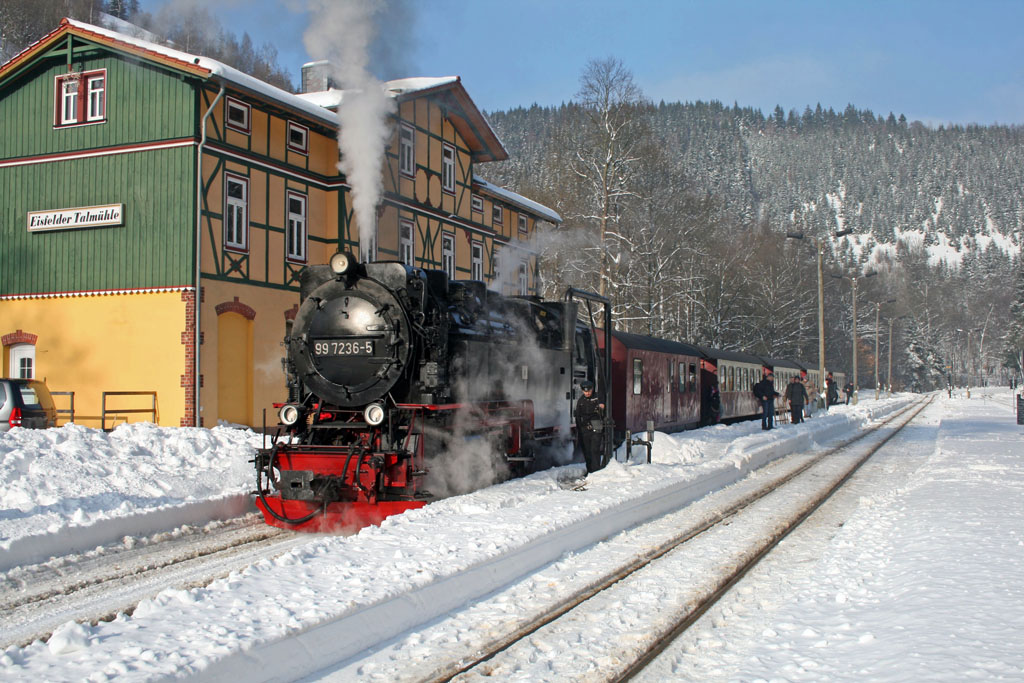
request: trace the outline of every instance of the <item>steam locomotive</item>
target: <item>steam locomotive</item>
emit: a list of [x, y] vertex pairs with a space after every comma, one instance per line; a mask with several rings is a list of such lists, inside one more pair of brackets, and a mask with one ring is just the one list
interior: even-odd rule
[[[564, 301], [546, 301], [536, 297], [507, 297], [487, 290], [482, 282], [450, 280], [443, 271], [424, 270], [396, 262], [359, 263], [350, 254], [337, 253], [326, 266], [307, 266], [300, 275], [301, 302], [285, 347], [290, 396], [277, 412], [282, 429], [270, 448], [260, 450], [256, 457], [257, 503], [269, 525], [313, 531], [362, 527], [443, 496], [463, 492], [572, 458], [571, 411], [582, 381], [591, 380], [607, 395], [610, 357], [599, 353], [593, 306], [602, 304], [608, 317], [608, 300], [593, 294], [570, 289]], [[590, 326], [579, 321], [582, 304], [590, 311]], [[606, 457], [611, 456], [611, 428], [603, 446]]]
[[[604, 320], [612, 320], [607, 298], [570, 288], [562, 301], [503, 296], [487, 290], [482, 282], [450, 280], [443, 271], [426, 270], [395, 262], [359, 263], [350, 254], [338, 253], [324, 266], [307, 266], [300, 275], [301, 303], [285, 346], [290, 396], [278, 409], [281, 430], [271, 446], [256, 455], [257, 504], [269, 524], [295, 530], [327, 531], [359, 528], [442, 497], [476, 489], [507, 478], [572, 460], [572, 410], [583, 380], [593, 381], [608, 408], [601, 433], [604, 463], [610, 459], [613, 446], [643, 430], [671, 431], [756, 417], [761, 410], [750, 389], [768, 369], [775, 370], [779, 392], [794, 374], [807, 380], [812, 389], [822, 386], [817, 371], [799, 362], [707, 348], [596, 327], [593, 306], [603, 306]], [[711, 411], [712, 388], [718, 408]]]

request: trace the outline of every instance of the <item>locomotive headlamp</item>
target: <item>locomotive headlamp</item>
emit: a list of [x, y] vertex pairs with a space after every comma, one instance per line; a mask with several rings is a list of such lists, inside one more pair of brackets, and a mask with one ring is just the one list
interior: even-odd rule
[[380, 425], [384, 421], [385, 413], [383, 406], [378, 403], [372, 403], [365, 408], [363, 412], [364, 418], [367, 424], [374, 426]]
[[297, 423], [301, 419], [302, 413], [299, 408], [299, 407], [293, 404], [286, 404], [279, 409], [279, 418], [281, 423], [287, 426], [291, 426]]
[[336, 252], [330, 259], [329, 264], [332, 271], [338, 275], [343, 275], [350, 271], [355, 266], [355, 259], [351, 254], [344, 252]]

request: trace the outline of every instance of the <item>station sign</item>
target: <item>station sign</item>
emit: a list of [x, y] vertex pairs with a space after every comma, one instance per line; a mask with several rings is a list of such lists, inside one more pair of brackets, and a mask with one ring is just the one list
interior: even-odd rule
[[53, 210], [33, 211], [27, 213], [27, 228], [29, 232], [35, 232], [92, 227], [122, 226], [124, 221], [124, 204], [110, 204], [106, 205]]

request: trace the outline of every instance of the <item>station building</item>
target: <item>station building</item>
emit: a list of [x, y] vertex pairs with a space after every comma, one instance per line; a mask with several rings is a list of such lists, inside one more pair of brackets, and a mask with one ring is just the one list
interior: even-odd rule
[[318, 64], [307, 65], [303, 83], [320, 82], [323, 91], [293, 95], [216, 61], [66, 18], [59, 27], [0, 67], [0, 239], [0, 335], [3, 375], [44, 378], [64, 410], [74, 401], [74, 422], [97, 428], [140, 419], [170, 426], [212, 426], [222, 422], [258, 426], [284, 396], [283, 341], [298, 306], [298, 274], [305, 264], [324, 263], [339, 250], [446, 271], [456, 279], [480, 279], [509, 293], [536, 293], [538, 257], [528, 244], [538, 225], [561, 223], [555, 211], [480, 179], [475, 164], [508, 159], [507, 152], [457, 77], [404, 79], [383, 84], [395, 104], [375, 225], [361, 231], [352, 209], [352, 187], [338, 168], [338, 91], [329, 89]]

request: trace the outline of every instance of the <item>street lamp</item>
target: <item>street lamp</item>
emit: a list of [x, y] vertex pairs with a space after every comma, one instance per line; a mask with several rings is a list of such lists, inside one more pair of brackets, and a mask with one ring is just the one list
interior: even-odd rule
[[[896, 302], [896, 299], [889, 299], [884, 302], [876, 302], [875, 351], [875, 398], [876, 402], [880, 398], [879, 375], [879, 338], [880, 316], [880, 308], [883, 303], [888, 304]], [[891, 320], [890, 323], [890, 345], [889, 349], [890, 367], [890, 380], [891, 378]], [[890, 395], [891, 393], [891, 385], [890, 387]]]
[[[819, 344], [819, 380], [820, 384], [817, 388], [820, 395], [824, 386], [825, 372], [824, 312], [823, 279], [823, 243], [818, 237], [812, 237], [817, 257], [818, 297], [818, 322]], [[786, 237], [793, 239], [802, 240], [806, 237], [803, 232], [787, 232]], [[833, 233], [835, 238], [852, 234], [852, 228]]]
[[861, 278], [868, 278], [877, 275], [877, 271], [872, 271], [862, 276], [848, 276], [837, 274], [832, 274], [831, 277], [839, 279], [850, 279], [852, 284], [852, 314], [853, 318], [852, 331], [852, 341], [853, 345], [852, 354], [853, 397], [852, 401], [855, 406], [858, 401], [859, 386], [858, 381], [857, 337], [857, 281]]

